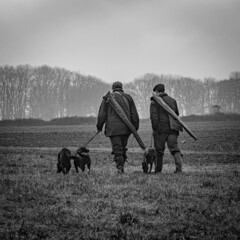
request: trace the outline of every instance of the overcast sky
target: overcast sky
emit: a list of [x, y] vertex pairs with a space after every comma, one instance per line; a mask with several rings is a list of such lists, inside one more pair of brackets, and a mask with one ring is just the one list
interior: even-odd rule
[[62, 67], [68, 70], [79, 72], [86, 75], [92, 75], [108, 82], [118, 81], [129, 82], [147, 73], [179, 75], [196, 79], [203, 79], [207, 77], [212, 77], [218, 80], [227, 79], [231, 71], [240, 71], [240, 0], [0, 0], [0, 65], [13, 65], [28, 64], [35, 66], [48, 65], [52, 67]]

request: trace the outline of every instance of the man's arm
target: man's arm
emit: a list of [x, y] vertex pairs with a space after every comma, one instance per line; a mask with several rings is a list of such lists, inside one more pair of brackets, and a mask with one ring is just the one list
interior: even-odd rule
[[156, 131], [157, 131], [158, 127], [159, 120], [158, 111], [156, 104], [154, 101], [155, 100], [152, 100], [150, 106], [150, 116], [152, 127], [153, 130]]
[[175, 112], [178, 117], [179, 115], [179, 111], [178, 106], [176, 100], [174, 101], [175, 103]]
[[104, 98], [101, 103], [98, 114], [97, 120], [97, 124], [96, 126], [98, 131], [102, 131], [103, 126], [106, 121], [107, 117], [107, 106], [105, 98]]
[[134, 126], [136, 130], [136, 132], [139, 128], [139, 117], [136, 106], [132, 98], [131, 97], [130, 108], [130, 113], [131, 121]]

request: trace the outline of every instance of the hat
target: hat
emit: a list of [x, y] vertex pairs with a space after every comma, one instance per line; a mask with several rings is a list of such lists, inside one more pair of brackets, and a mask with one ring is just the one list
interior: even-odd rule
[[112, 86], [112, 90], [121, 89], [122, 89], [122, 85], [123, 86], [121, 82], [117, 81], [118, 82], [114, 82]]
[[165, 90], [165, 88], [164, 84], [157, 84], [153, 89], [154, 93], [157, 89], [158, 92], [164, 92]]

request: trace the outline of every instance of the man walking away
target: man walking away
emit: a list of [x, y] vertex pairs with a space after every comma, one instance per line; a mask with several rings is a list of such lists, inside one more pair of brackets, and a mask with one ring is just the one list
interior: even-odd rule
[[[165, 144], [167, 143], [168, 148], [173, 157], [174, 157], [176, 169], [174, 173], [178, 173], [182, 172], [182, 166], [181, 153], [178, 145], [178, 141], [179, 131], [183, 131], [182, 126], [172, 117], [151, 97], [150, 112], [150, 116], [154, 139], [154, 145], [157, 152], [157, 166], [155, 172], [157, 173], [162, 171], [163, 161], [163, 157], [165, 149]], [[164, 84], [158, 84], [152, 89], [158, 96], [162, 98], [165, 103], [179, 116], [179, 112], [176, 100], [169, 96], [165, 92], [165, 88]]]
[[[99, 110], [97, 120], [97, 124], [96, 126], [98, 131], [102, 131], [103, 126], [105, 123], [105, 135], [110, 138], [112, 149], [112, 153], [114, 156], [114, 161], [116, 162], [116, 166], [119, 173], [124, 173], [124, 165], [127, 158], [127, 146], [129, 137], [131, 133], [129, 128], [117, 114], [113, 108], [108, 102], [108, 97], [110, 93], [107, 93], [103, 98]], [[124, 111], [129, 120], [133, 125], [137, 131], [139, 127], [139, 117], [134, 101], [131, 96], [132, 95], [127, 94], [123, 91], [123, 87], [121, 82], [114, 82], [112, 86], [112, 93], [114, 98]]]

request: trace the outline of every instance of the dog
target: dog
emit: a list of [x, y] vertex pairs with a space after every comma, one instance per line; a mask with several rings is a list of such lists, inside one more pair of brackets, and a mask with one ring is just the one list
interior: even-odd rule
[[89, 151], [90, 150], [85, 147], [81, 147], [77, 150], [76, 154], [76, 158], [74, 158], [74, 164], [77, 174], [78, 172], [78, 166], [82, 171], [83, 172], [85, 171], [85, 167], [86, 165], [89, 170], [89, 174], [90, 173], [91, 163], [91, 159], [89, 155], [88, 156]]
[[57, 173], [63, 172], [63, 174], [67, 174], [70, 171], [71, 167], [71, 159], [75, 159], [76, 157], [72, 155], [70, 150], [66, 148], [62, 148], [60, 152], [58, 153], [57, 162]]
[[156, 168], [157, 153], [155, 149], [156, 148], [151, 147], [147, 147], [144, 151], [143, 161], [142, 164], [142, 168], [144, 173], [151, 173], [153, 164], [154, 164], [155, 168]]

